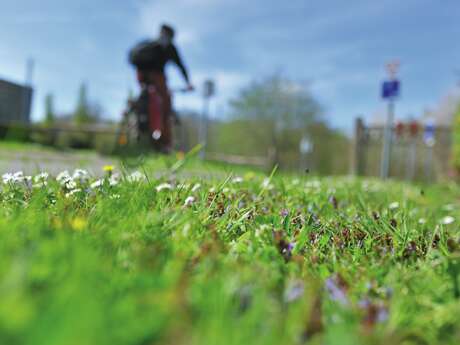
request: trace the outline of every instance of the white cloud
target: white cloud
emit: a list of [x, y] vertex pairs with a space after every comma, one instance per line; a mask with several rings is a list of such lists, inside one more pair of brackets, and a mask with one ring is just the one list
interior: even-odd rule
[[138, 9], [140, 16], [140, 24], [139, 31], [143, 34], [152, 36], [158, 34], [158, 27], [163, 23], [167, 23], [178, 27], [177, 40], [180, 44], [188, 45], [198, 41], [207, 32], [214, 29], [212, 23], [216, 24], [216, 18], [212, 16], [212, 12], [219, 12], [222, 7], [222, 1], [212, 0], [176, 0], [160, 1], [154, 0], [152, 1], [143, 1], [138, 4]]
[[[192, 80], [196, 88], [196, 92], [192, 94], [178, 94], [173, 97], [177, 109], [186, 108], [200, 110], [202, 106], [202, 85], [206, 79], [213, 79], [216, 84], [216, 94], [212, 103], [221, 108], [229, 99], [234, 96], [241, 87], [250, 80], [251, 76], [246, 73], [236, 71], [229, 67], [219, 67], [219, 61], [214, 59], [217, 52], [213, 52], [213, 47], [207, 46], [206, 38], [214, 33], [222, 34], [222, 39], [228, 39], [230, 33], [225, 27], [234, 17], [237, 13], [227, 16], [230, 10], [242, 2], [238, 0], [221, 1], [217, 0], [177, 0], [161, 1], [152, 0], [139, 2], [138, 7], [140, 22], [138, 30], [141, 35], [155, 36], [161, 23], [168, 23], [177, 28], [177, 40], [179, 48], [184, 54], [185, 63], [191, 67]], [[205, 61], [193, 61], [189, 64], [189, 52], [192, 47], [196, 48], [198, 44], [209, 50], [209, 58]], [[173, 89], [183, 83], [178, 73], [175, 71], [169, 74], [169, 83]], [[193, 68], [193, 65], [205, 66], [200, 68]]]
[[[357, 111], [370, 113], [378, 104], [378, 85], [384, 57], [376, 57], [383, 35], [387, 32], [394, 35], [395, 30], [385, 26], [386, 20], [398, 22], [410, 18], [419, 7], [419, 0], [383, 0], [379, 2], [364, 0], [349, 2], [335, 1], [325, 6], [313, 1], [295, 0], [281, 2], [273, 0], [134, 0], [112, 3], [110, 9], [99, 7], [88, 0], [83, 0], [72, 5], [52, 0], [45, 0], [34, 5], [30, 1], [22, 0], [24, 11], [18, 11], [20, 0], [0, 12], [0, 20], [6, 27], [0, 34], [0, 65], [5, 78], [23, 80], [25, 60], [30, 54], [37, 58], [35, 114], [41, 115], [44, 93], [55, 92], [58, 110], [68, 111], [74, 107], [78, 85], [83, 80], [89, 80], [90, 95], [99, 100], [113, 117], [117, 117], [126, 97], [128, 87], [138, 91], [133, 71], [125, 62], [125, 48], [141, 36], [155, 36], [162, 22], [169, 22], [178, 29], [177, 41], [198, 91], [193, 94], [175, 96], [177, 106], [201, 110], [201, 87], [205, 78], [215, 78], [217, 85], [217, 94], [212, 103], [223, 105], [251, 80], [281, 69], [288, 77], [312, 81], [311, 89], [329, 109], [333, 107], [348, 117]], [[175, 70], [170, 77], [171, 87], [177, 87], [183, 84]], [[420, 109], [416, 102], [424, 102], [425, 98], [414, 96], [412, 109]], [[440, 116], [450, 112], [444, 109], [449, 106], [440, 103]], [[82, 3], [95, 11], [81, 11]], [[398, 53], [397, 44], [403, 42], [396, 37], [394, 51]], [[353, 99], [348, 100], [350, 92], [355, 92]], [[407, 99], [397, 109], [403, 110]], [[433, 104], [433, 99], [426, 99]]]

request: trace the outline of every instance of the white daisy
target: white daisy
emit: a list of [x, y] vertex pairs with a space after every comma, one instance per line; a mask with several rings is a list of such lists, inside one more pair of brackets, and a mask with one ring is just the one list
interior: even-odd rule
[[243, 178], [238, 176], [234, 178], [233, 178], [232, 182], [235, 183], [241, 183], [243, 182]]
[[136, 171], [132, 173], [127, 177], [127, 180], [130, 182], [139, 182], [145, 180], [145, 175], [138, 171]]
[[452, 223], [456, 220], [451, 216], [444, 216], [446, 217], [442, 218], [441, 223], [445, 225], [447, 225]]
[[420, 218], [418, 221], [419, 224], [425, 224], [426, 223], [426, 219], [424, 218]]
[[13, 182], [23, 182], [24, 180], [24, 175], [22, 171], [19, 171], [13, 174]]
[[192, 192], [196, 192], [197, 190], [201, 188], [201, 184], [198, 183], [194, 185], [191, 190]]
[[92, 183], [91, 183], [90, 187], [94, 189], [97, 188], [101, 187], [103, 184], [103, 179], [99, 179], [97, 180]]
[[119, 176], [118, 174], [114, 174], [110, 176], [109, 180], [109, 184], [110, 186], [114, 186], [118, 184], [119, 182]]
[[394, 210], [399, 208], [399, 203], [395, 201], [395, 202], [390, 203], [388, 207], [389, 207], [390, 210]]
[[156, 191], [159, 192], [163, 190], [172, 190], [173, 188], [173, 186], [171, 184], [167, 183], [163, 183], [161, 184], [156, 187]]
[[67, 170], [65, 170], [61, 172], [56, 176], [56, 181], [60, 183], [61, 185], [65, 185], [68, 181], [72, 179], [72, 178]]
[[75, 181], [72, 179], [70, 179], [65, 182], [65, 187], [69, 190], [71, 190], [76, 189], [77, 185]]
[[14, 178], [12, 173], [6, 173], [2, 175], [2, 179], [4, 184], [10, 183], [14, 181]]
[[35, 175], [33, 179], [35, 183], [37, 183], [47, 181], [49, 174], [46, 172], [42, 172], [36, 175]]
[[76, 193], [81, 191], [81, 189], [77, 188], [75, 189], [74, 189], [65, 194], [66, 199], [67, 198], [75, 194]]
[[191, 206], [195, 201], [196, 200], [194, 196], [191, 196], [187, 197], [184, 203], [184, 206]]
[[86, 183], [89, 179], [89, 173], [85, 170], [81, 169], [77, 169], [75, 170], [74, 171], [72, 177], [73, 180], [81, 184], [82, 184]]

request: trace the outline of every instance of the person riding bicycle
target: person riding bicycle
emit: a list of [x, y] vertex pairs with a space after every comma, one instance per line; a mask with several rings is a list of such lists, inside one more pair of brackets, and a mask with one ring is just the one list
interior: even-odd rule
[[163, 24], [160, 28], [159, 37], [155, 40], [143, 41], [131, 50], [130, 55], [130, 62], [137, 68], [137, 77], [139, 84], [143, 87], [153, 85], [161, 100], [163, 127], [160, 140], [162, 145], [162, 151], [169, 152], [172, 148], [172, 142], [171, 119], [172, 111], [171, 96], [167, 84], [167, 79], [165, 73], [165, 67], [168, 62], [173, 62], [180, 70], [187, 85], [186, 90], [190, 91], [194, 89], [189, 77], [187, 70], [174, 43], [175, 30], [169, 25]]

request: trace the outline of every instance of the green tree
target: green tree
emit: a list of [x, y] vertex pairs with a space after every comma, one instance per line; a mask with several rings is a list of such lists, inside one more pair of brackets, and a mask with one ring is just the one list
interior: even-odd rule
[[74, 112], [74, 120], [76, 124], [80, 124], [91, 123], [96, 122], [102, 117], [103, 111], [102, 107], [96, 102], [91, 102], [88, 97], [87, 85], [84, 83], [82, 83], [79, 89], [78, 97], [77, 106]]
[[45, 124], [49, 125], [53, 123], [54, 123], [55, 119], [54, 100], [54, 98], [52, 94], [47, 94], [45, 98]]
[[274, 154], [274, 163], [279, 164], [281, 151], [286, 141], [292, 141], [289, 137], [290, 131], [295, 130], [306, 131], [309, 125], [320, 119], [321, 107], [307, 89], [289, 79], [278, 74], [261, 80], [253, 82], [241, 91], [237, 97], [230, 102], [233, 118], [246, 120], [244, 135], [250, 135], [252, 140], [263, 146], [266, 150], [270, 148]]

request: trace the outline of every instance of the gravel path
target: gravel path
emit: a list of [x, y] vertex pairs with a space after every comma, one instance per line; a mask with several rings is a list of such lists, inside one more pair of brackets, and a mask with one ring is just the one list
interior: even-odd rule
[[45, 171], [54, 175], [64, 170], [72, 170], [78, 168], [82, 168], [87, 170], [94, 175], [99, 175], [102, 171], [103, 166], [117, 163], [107, 158], [94, 153], [64, 152], [45, 151], [33, 150], [29, 151], [15, 150], [9, 150], [2, 148], [0, 150], [0, 174], [11, 172], [22, 171], [26, 174], [34, 174], [41, 171]]
[[[22, 150], [10, 149], [0, 146], [0, 176], [5, 173], [12, 173], [20, 171], [27, 175], [33, 175], [42, 171], [46, 171], [52, 175], [56, 175], [65, 170], [72, 171], [77, 168], [86, 169], [92, 176], [99, 176], [104, 174], [103, 169], [105, 165], [121, 166], [119, 159], [99, 155], [95, 152], [75, 151], [64, 152], [60, 151], [34, 149], [28, 150]], [[216, 179], [223, 180], [228, 176], [227, 172], [204, 168], [194, 169], [187, 168], [178, 172], [177, 177], [181, 178], [204, 179]], [[168, 171], [164, 168], [153, 172], [153, 176], [157, 178], [163, 176]], [[136, 166], [128, 170], [137, 170]]]

